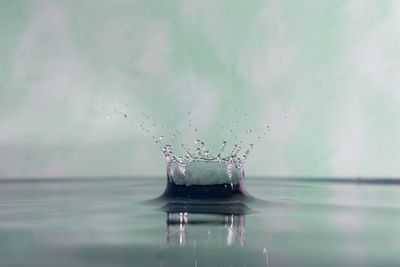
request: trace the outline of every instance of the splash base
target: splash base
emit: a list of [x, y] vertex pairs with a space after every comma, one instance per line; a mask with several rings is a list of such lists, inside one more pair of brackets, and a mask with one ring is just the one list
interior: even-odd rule
[[177, 185], [172, 182], [168, 181], [163, 196], [170, 199], [183, 200], [183, 199], [190, 200], [216, 200], [231, 199], [231, 200], [244, 198], [246, 195], [243, 188], [242, 188], [241, 184], [227, 184], [205, 185], [192, 185], [188, 186], [184, 185]]

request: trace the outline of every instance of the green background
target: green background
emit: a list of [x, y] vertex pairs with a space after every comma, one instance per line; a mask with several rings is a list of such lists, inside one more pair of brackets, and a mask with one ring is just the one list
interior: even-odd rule
[[[53, 177], [137, 175], [163, 175], [165, 171], [163, 156], [153, 142], [151, 135], [170, 137], [174, 130], [182, 130], [185, 141], [190, 143], [197, 138], [205, 140], [214, 150], [223, 139], [232, 145], [232, 135], [222, 127], [227, 124], [244, 143], [251, 143], [261, 132], [262, 140], [257, 142], [247, 163], [247, 175], [372, 177], [397, 176], [400, 170], [400, 104], [400, 2], [379, 0], [327, 1], [213, 1], [209, 0], [187, 1], [118, 0], [110, 1], [42, 1], [0, 0], [0, 177]], [[143, 121], [150, 133], [143, 132], [139, 126]], [[270, 124], [270, 131], [263, 135], [266, 121]]]

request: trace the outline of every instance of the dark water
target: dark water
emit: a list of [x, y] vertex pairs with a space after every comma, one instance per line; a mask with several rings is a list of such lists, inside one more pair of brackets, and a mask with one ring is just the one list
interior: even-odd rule
[[240, 182], [236, 183], [226, 183], [210, 185], [177, 185], [171, 179], [167, 178], [165, 189], [161, 196], [157, 199], [163, 202], [172, 203], [178, 202], [187, 204], [190, 203], [192, 207], [194, 203], [212, 203], [213, 205], [207, 205], [204, 209], [212, 209], [215, 204], [228, 203], [249, 203], [253, 199], [250, 194], [246, 193], [245, 184]]
[[362, 180], [296, 179], [247, 178], [247, 191], [265, 202], [251, 202], [243, 204], [213, 206], [176, 204], [156, 202], [149, 204], [148, 200], [156, 197], [164, 191], [165, 178], [111, 178], [105, 179], [33, 179], [0, 181], [0, 266], [174, 266], [308, 266], [400, 266], [400, 188], [396, 180], [384, 180], [380, 181]]

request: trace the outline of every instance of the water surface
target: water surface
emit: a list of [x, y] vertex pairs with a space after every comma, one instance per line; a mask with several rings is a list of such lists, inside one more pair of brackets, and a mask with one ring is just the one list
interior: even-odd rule
[[398, 266], [400, 262], [400, 189], [396, 180], [296, 179], [264, 178], [247, 178], [247, 191], [265, 203], [249, 203], [229, 208], [182, 205], [166, 205], [167, 203], [146, 203], [161, 194], [165, 186], [165, 177], [151, 178], [120, 178], [110, 177], [105, 178], [75, 179], [25, 179], [0, 181], [0, 266], [174, 266], [355, 266]]

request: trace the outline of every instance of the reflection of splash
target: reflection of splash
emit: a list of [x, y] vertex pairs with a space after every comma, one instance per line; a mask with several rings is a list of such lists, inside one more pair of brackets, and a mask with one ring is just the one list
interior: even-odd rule
[[265, 254], [266, 266], [269, 267], [269, 260], [268, 251], [266, 247], [264, 247], [263, 252], [264, 256]]
[[[217, 209], [211, 205], [174, 205], [165, 205], [163, 209], [166, 213], [166, 241], [168, 245], [174, 245], [185, 246], [193, 243], [195, 247], [199, 243], [204, 243], [207, 245], [213, 241], [218, 242], [223, 239], [226, 246], [231, 246], [237, 244], [244, 245], [246, 237], [245, 224], [245, 216], [244, 209], [237, 208], [232, 209], [232, 205], [221, 206]], [[237, 211], [232, 214], [232, 210]]]
[[[185, 212], [181, 212], [179, 213], [167, 213], [167, 218], [166, 222], [167, 226], [166, 233], [166, 240], [167, 244], [175, 244], [177, 243], [181, 246], [185, 246], [187, 242], [188, 237], [194, 237], [193, 243], [198, 239], [203, 239], [208, 240], [213, 237], [210, 230], [208, 231], [206, 235], [200, 236], [198, 231], [196, 234], [196, 227], [200, 225], [207, 226], [224, 226], [226, 234], [226, 245], [230, 246], [239, 243], [243, 246], [245, 241], [245, 215], [221, 215], [223, 214], [211, 216], [203, 214], [193, 214]], [[211, 229], [214, 227], [208, 227]]]
[[225, 227], [226, 228], [228, 232], [226, 241], [228, 246], [229, 245], [233, 245], [238, 239], [241, 245], [243, 245], [245, 240], [245, 219], [244, 215], [235, 215], [231, 214], [230, 217], [226, 216], [225, 217], [226, 222]]

